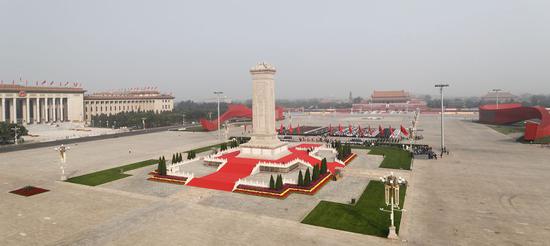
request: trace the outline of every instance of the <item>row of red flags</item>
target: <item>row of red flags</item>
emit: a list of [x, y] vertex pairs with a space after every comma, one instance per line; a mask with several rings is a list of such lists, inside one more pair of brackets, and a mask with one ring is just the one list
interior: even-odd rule
[[[76, 82], [59, 82], [59, 86], [62, 87], [69, 87], [69, 86], [81, 88], [82, 87], [82, 83]], [[52, 86], [55, 84], [57, 84], [57, 82], [51, 81], [52, 82], [48, 82], [45, 80], [41, 82], [39, 81], [35, 81], [35, 85], [37, 86], [41, 85], [42, 86]], [[27, 80], [25, 80], [25, 86], [27, 86], [29, 85], [29, 81]], [[0, 84], [4, 84], [4, 80], [0, 80]], [[14, 85], [16, 84], [15, 80], [12, 80], [12, 84]], [[22, 79], [21, 81], [20, 79], [19, 83], [23, 83]]]

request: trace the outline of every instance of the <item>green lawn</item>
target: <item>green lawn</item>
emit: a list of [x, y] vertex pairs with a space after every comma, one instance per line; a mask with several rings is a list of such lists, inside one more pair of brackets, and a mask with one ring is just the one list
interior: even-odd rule
[[[388, 209], [385, 205], [384, 198], [384, 184], [378, 181], [370, 181], [368, 185], [355, 205], [350, 205], [325, 201], [321, 201], [305, 218], [302, 223], [363, 234], [385, 237], [387, 236], [390, 223], [389, 213], [380, 211], [380, 207]], [[402, 186], [400, 190], [400, 207], [402, 207], [405, 199], [406, 187]], [[395, 212], [395, 222], [396, 230], [399, 231], [401, 216], [401, 212]]]
[[145, 161], [139, 162], [126, 165], [104, 170], [75, 177], [67, 179], [67, 182], [75, 183], [80, 184], [91, 186], [95, 186], [110, 182], [116, 180], [131, 176], [130, 174], [125, 174], [124, 172], [143, 167], [153, 165], [158, 163], [158, 160], [147, 160]]
[[404, 169], [411, 170], [411, 164], [412, 160], [411, 153], [407, 151], [398, 148], [390, 147], [374, 147], [370, 150], [369, 154], [376, 155], [384, 155], [384, 159], [380, 165], [381, 168]]
[[[203, 147], [202, 147], [187, 151], [184, 153], [187, 153], [194, 150], [195, 154], [201, 153], [206, 151], [210, 151], [213, 147], [219, 148], [221, 144], [213, 144], [215, 145], [211, 145]], [[229, 147], [229, 142], [227, 142], [227, 143]]]
[[549, 136], [540, 138], [533, 141], [532, 142], [524, 139], [524, 136], [520, 136], [516, 141], [521, 143], [528, 144], [550, 144], [550, 138]]
[[505, 135], [511, 134], [513, 133], [524, 132], [525, 128], [526, 127], [515, 125], [486, 125], [494, 130], [501, 133]]

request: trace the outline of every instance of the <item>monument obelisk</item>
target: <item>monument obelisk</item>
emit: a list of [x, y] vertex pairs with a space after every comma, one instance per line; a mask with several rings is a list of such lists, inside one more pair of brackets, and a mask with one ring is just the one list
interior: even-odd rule
[[240, 157], [246, 157], [266, 159], [276, 159], [285, 155], [289, 154], [288, 148], [286, 143], [280, 141], [277, 136], [275, 123], [276, 119], [275, 114], [275, 83], [273, 78], [277, 70], [270, 64], [262, 62], [250, 69], [253, 82], [253, 87], [252, 108], [253, 114], [252, 118], [253, 124], [253, 131], [251, 139], [248, 143], [241, 145], [241, 150]]

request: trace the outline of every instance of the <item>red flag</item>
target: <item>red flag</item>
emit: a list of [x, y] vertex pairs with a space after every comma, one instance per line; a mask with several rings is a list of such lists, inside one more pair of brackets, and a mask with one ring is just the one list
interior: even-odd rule
[[301, 134], [301, 130], [299, 124], [298, 125], [296, 129], [297, 133], [297, 134]]
[[409, 135], [408, 130], [407, 132], [406, 128], [404, 128], [401, 124], [400, 129], [402, 133], [405, 137], [408, 137]]
[[342, 133], [343, 131], [343, 129], [340, 123], [339, 126], [339, 132]]
[[289, 134], [293, 134], [293, 129], [291, 124], [290, 123], [289, 130]]
[[352, 129], [351, 123], [348, 128], [349, 128], [349, 133], [351, 134], [353, 132]]
[[358, 128], [359, 136], [363, 137], [364, 133], [363, 135], [363, 131], [360, 125], [358, 125]]
[[369, 124], [368, 129], [369, 136], [372, 132], [372, 130]]

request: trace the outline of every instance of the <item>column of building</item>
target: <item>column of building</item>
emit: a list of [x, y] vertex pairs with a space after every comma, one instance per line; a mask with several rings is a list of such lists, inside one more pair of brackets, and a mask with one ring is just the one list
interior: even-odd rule
[[11, 115], [10, 120], [11, 118], [12, 123], [17, 123], [17, 99], [15, 95], [14, 96], [12, 99], [12, 103], [13, 107], [12, 105], [13, 110], [10, 110]]
[[45, 120], [46, 122], [50, 122], [50, 112], [49, 99], [47, 96], [44, 101], [46, 102], [44, 102], [45, 108], [44, 106], [45, 116]]
[[24, 107], [25, 110], [23, 111], [24, 117], [24, 124], [29, 124], [30, 122], [30, 99], [28, 95], [26, 97], [26, 101]]
[[65, 112], [64, 98], [62, 98], [64, 97], [60, 98], [61, 103], [60, 101], [61, 108], [60, 110], [61, 112], [61, 122], [64, 122], [65, 120], [65, 114], [64, 110]]
[[5, 104], [6, 102], [4, 97], [2, 95], [1, 100], [0, 117], [0, 121], [3, 122], [5, 122], [6, 121], [5, 116], [5, 110], [6, 106]]

